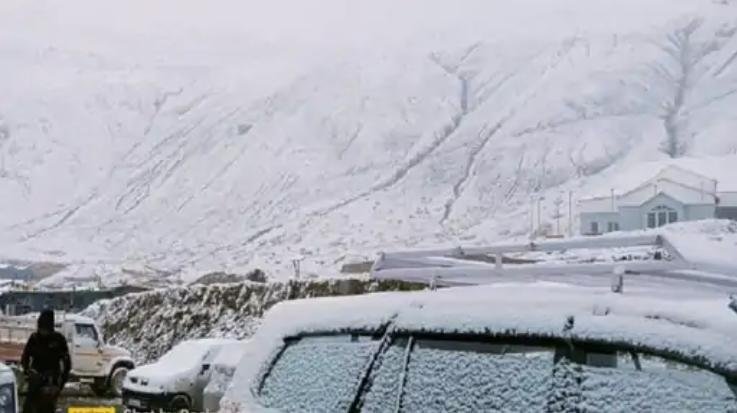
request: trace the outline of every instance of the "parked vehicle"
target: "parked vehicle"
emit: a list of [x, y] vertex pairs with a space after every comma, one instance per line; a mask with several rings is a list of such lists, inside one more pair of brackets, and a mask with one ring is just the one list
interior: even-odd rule
[[216, 339], [200, 339], [181, 342], [160, 358], [157, 362], [139, 367], [132, 371], [126, 378], [123, 388], [123, 403], [128, 409], [149, 411], [153, 410], [178, 411], [184, 410], [195, 411], [203, 411], [203, 391], [208, 383], [212, 372], [212, 363], [221, 350], [239, 342], [234, 340]]
[[0, 413], [18, 413], [18, 393], [15, 375], [10, 367], [0, 362]]
[[223, 346], [214, 360], [212, 364], [212, 374], [203, 394], [203, 405], [204, 411], [214, 412], [218, 411], [220, 402], [232, 379], [238, 364], [247, 348], [247, 341], [231, 343]]
[[[72, 369], [69, 382], [80, 382], [90, 384], [94, 392], [101, 396], [112, 393], [118, 397], [121, 393], [123, 381], [128, 371], [134, 368], [135, 364], [129, 351], [119, 347], [106, 344], [98, 326], [93, 319], [72, 314], [61, 313], [56, 316], [55, 329], [66, 337], [72, 360]], [[13, 365], [19, 365], [25, 344], [30, 336], [36, 329], [37, 313], [21, 316], [0, 316], [0, 361]]]
[[737, 315], [728, 308], [729, 300], [718, 287], [709, 288], [698, 282], [653, 279], [640, 275], [629, 280], [624, 294], [612, 293], [607, 279], [588, 278], [585, 286], [541, 282], [496, 284], [418, 292], [404, 292], [290, 301], [278, 304], [268, 312], [261, 327], [252, 338], [221, 404], [221, 412], [281, 411], [286, 412], [340, 412], [351, 411], [376, 412], [584, 411], [713, 412], [737, 411]]

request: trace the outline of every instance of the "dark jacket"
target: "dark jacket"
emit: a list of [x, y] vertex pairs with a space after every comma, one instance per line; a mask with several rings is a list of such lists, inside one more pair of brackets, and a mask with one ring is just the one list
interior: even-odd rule
[[50, 315], [45, 312], [40, 315], [38, 322], [39, 328], [48, 331], [44, 334], [36, 332], [31, 335], [27, 342], [23, 352], [21, 362], [25, 374], [38, 375], [44, 378], [44, 381], [52, 381], [54, 384], [63, 386], [68, 380], [71, 367], [71, 361], [66, 339], [62, 334], [54, 331], [53, 311]]

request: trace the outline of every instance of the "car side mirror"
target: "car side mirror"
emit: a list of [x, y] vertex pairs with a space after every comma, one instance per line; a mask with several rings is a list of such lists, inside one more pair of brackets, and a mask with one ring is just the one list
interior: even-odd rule
[[202, 364], [202, 365], [200, 373], [201, 375], [206, 373], [210, 368], [210, 364]]

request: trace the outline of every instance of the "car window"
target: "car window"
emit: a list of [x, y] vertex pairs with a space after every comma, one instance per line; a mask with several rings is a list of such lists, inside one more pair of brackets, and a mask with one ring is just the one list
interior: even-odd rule
[[399, 400], [401, 383], [403, 378], [402, 375], [405, 368], [405, 362], [409, 348], [409, 339], [397, 339], [388, 346], [384, 352], [378, 356], [368, 381], [368, 386], [362, 398], [362, 411], [379, 413], [396, 411]]
[[260, 398], [264, 406], [290, 412], [346, 412], [352, 403], [371, 356], [378, 350], [379, 341], [366, 336], [341, 335], [326, 337], [308, 337], [289, 343], [264, 379], [260, 391]]
[[615, 404], [618, 411], [639, 411], [662, 412], [685, 411], [703, 412], [710, 411], [737, 411], [735, 396], [724, 378], [708, 371], [658, 357], [618, 353], [610, 366], [596, 367], [588, 365], [581, 366], [581, 391], [583, 405], [590, 411], [600, 411], [611, 410]]
[[416, 341], [407, 363], [405, 383], [401, 398], [401, 412], [491, 411], [539, 411], [544, 407], [550, 387], [554, 360], [554, 349], [512, 345], [464, 342], [449, 340], [420, 340]]
[[93, 325], [89, 324], [75, 324], [75, 341], [82, 343], [98, 343], [98, 336], [97, 331]]
[[737, 412], [735, 389], [730, 387], [722, 376], [678, 362], [654, 356], [627, 352], [597, 353], [585, 345], [555, 344], [543, 347], [534, 342], [512, 344], [443, 339], [396, 337], [384, 347], [371, 337], [345, 336], [313, 337], [290, 341], [262, 381], [259, 393], [263, 405], [281, 411], [297, 412], [310, 411], [330, 412], [350, 410], [355, 395], [360, 392], [359, 411], [373, 413], [383, 412], [508, 411], [647, 411], [651, 412], [702, 411]]

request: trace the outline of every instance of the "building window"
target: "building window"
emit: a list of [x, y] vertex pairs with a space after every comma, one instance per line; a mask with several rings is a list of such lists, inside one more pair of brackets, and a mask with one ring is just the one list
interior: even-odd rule
[[678, 222], [678, 215], [677, 211], [664, 205], [659, 205], [654, 208], [647, 215], [647, 227], [652, 228], [659, 227], [671, 223]]
[[618, 222], [608, 222], [607, 228], [608, 232], [612, 232], [619, 231], [619, 226]]
[[596, 221], [592, 222], [591, 222], [590, 226], [591, 230], [591, 234], [597, 234], [599, 233], [598, 222], [594, 222]]
[[669, 214], [669, 223], [677, 222], [678, 220], [678, 213], [675, 211], [670, 211]]

